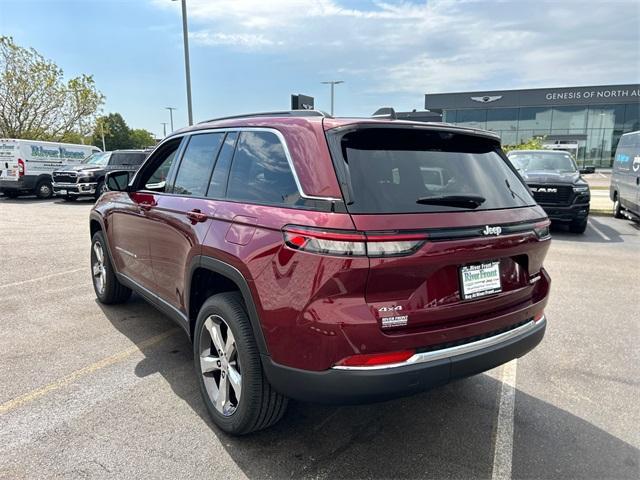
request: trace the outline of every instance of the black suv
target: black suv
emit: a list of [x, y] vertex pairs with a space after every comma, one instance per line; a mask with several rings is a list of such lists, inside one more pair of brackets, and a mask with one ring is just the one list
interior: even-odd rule
[[59, 170], [53, 172], [53, 189], [56, 194], [61, 196], [68, 201], [72, 201], [81, 196], [93, 196], [97, 199], [105, 190], [104, 178], [107, 171], [116, 170], [127, 170], [136, 171], [151, 152], [151, 150], [116, 150], [109, 152], [102, 152], [96, 153], [87, 158], [82, 164], [73, 166], [66, 166]]
[[580, 175], [587, 172], [578, 169], [573, 158], [568, 152], [548, 150], [513, 150], [507, 156], [524, 179], [538, 204], [543, 207], [551, 221], [568, 224], [570, 231], [576, 233], [582, 233], [586, 230], [588, 214], [590, 207], [590, 192], [588, 184]]

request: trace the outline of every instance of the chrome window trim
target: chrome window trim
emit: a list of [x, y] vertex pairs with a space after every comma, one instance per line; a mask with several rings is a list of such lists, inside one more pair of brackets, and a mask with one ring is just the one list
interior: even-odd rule
[[546, 317], [542, 316], [540, 320], [536, 321], [532, 320], [514, 329], [489, 337], [473, 342], [448, 348], [426, 352], [417, 353], [405, 361], [391, 364], [368, 366], [335, 366], [331, 369], [340, 370], [347, 370], [368, 371], [390, 369], [440, 360], [466, 354], [497, 345], [507, 341], [524, 335], [530, 332], [537, 327], [546, 323]]
[[233, 131], [241, 132], [244, 131], [250, 131], [269, 132], [275, 134], [282, 146], [300, 196], [305, 199], [329, 201], [342, 201], [342, 198], [317, 196], [307, 194], [302, 187], [285, 138], [279, 130], [271, 127], [223, 127], [219, 128], [211, 128], [195, 130], [191, 130], [184, 132], [173, 134], [162, 141], [156, 148], [156, 149], [163, 145], [165, 142], [188, 136], [210, 133], [217, 133]]

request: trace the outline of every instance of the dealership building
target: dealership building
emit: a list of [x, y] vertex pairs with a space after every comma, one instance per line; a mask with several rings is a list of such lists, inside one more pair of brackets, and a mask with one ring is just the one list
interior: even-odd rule
[[433, 112], [442, 112], [443, 121], [458, 125], [491, 130], [500, 134], [503, 145], [512, 145], [525, 142], [534, 137], [542, 137], [544, 148], [556, 148], [572, 151], [581, 165], [592, 165], [598, 167], [610, 167], [620, 136], [624, 133], [640, 130], [640, 84], [557, 88], [429, 94], [425, 94], [425, 108]]

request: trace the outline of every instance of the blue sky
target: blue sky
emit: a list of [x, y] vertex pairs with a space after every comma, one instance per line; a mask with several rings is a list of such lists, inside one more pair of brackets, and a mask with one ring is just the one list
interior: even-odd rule
[[[382, 105], [402, 110], [424, 107], [424, 93], [640, 82], [640, 1], [535, 1], [490, 2], [467, 0], [393, 1], [299, 0], [188, 0], [194, 113], [195, 121], [235, 113], [289, 108], [290, 93], [304, 93], [316, 97], [316, 107], [329, 111], [329, 90], [322, 80], [339, 79], [347, 82], [336, 89], [336, 115], [368, 115]], [[176, 128], [187, 124], [180, 5], [170, 0], [39, 0], [0, 0], [0, 34], [13, 36], [18, 45], [33, 47], [63, 68], [66, 77], [90, 73], [106, 97], [104, 112], [121, 112], [130, 126], [162, 135], [161, 122], [169, 122], [165, 106], [177, 106], [174, 122]]]

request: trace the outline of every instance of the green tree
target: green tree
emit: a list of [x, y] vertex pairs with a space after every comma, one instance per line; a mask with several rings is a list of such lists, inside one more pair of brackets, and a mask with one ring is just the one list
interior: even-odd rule
[[544, 137], [533, 137], [527, 141], [516, 145], [502, 145], [502, 149], [507, 153], [513, 150], [538, 150], [542, 149], [542, 145], [543, 143]]
[[92, 137], [92, 143], [102, 149], [102, 131], [104, 130], [105, 145], [107, 150], [126, 149], [135, 147], [130, 136], [130, 130], [120, 113], [112, 113], [106, 116], [99, 117], [96, 122]]
[[91, 124], [100, 106], [104, 101], [104, 96], [97, 90], [92, 76], [84, 74], [64, 82], [62, 70], [54, 62], [46, 59], [33, 48], [24, 48], [16, 45], [11, 37], [0, 36], [0, 137], [51, 140], [60, 140], [73, 133], [86, 134], [84, 126]]
[[155, 146], [155, 140], [152, 133], [144, 129], [131, 129], [130, 132], [130, 138], [133, 148], [140, 148], [151, 147]]

